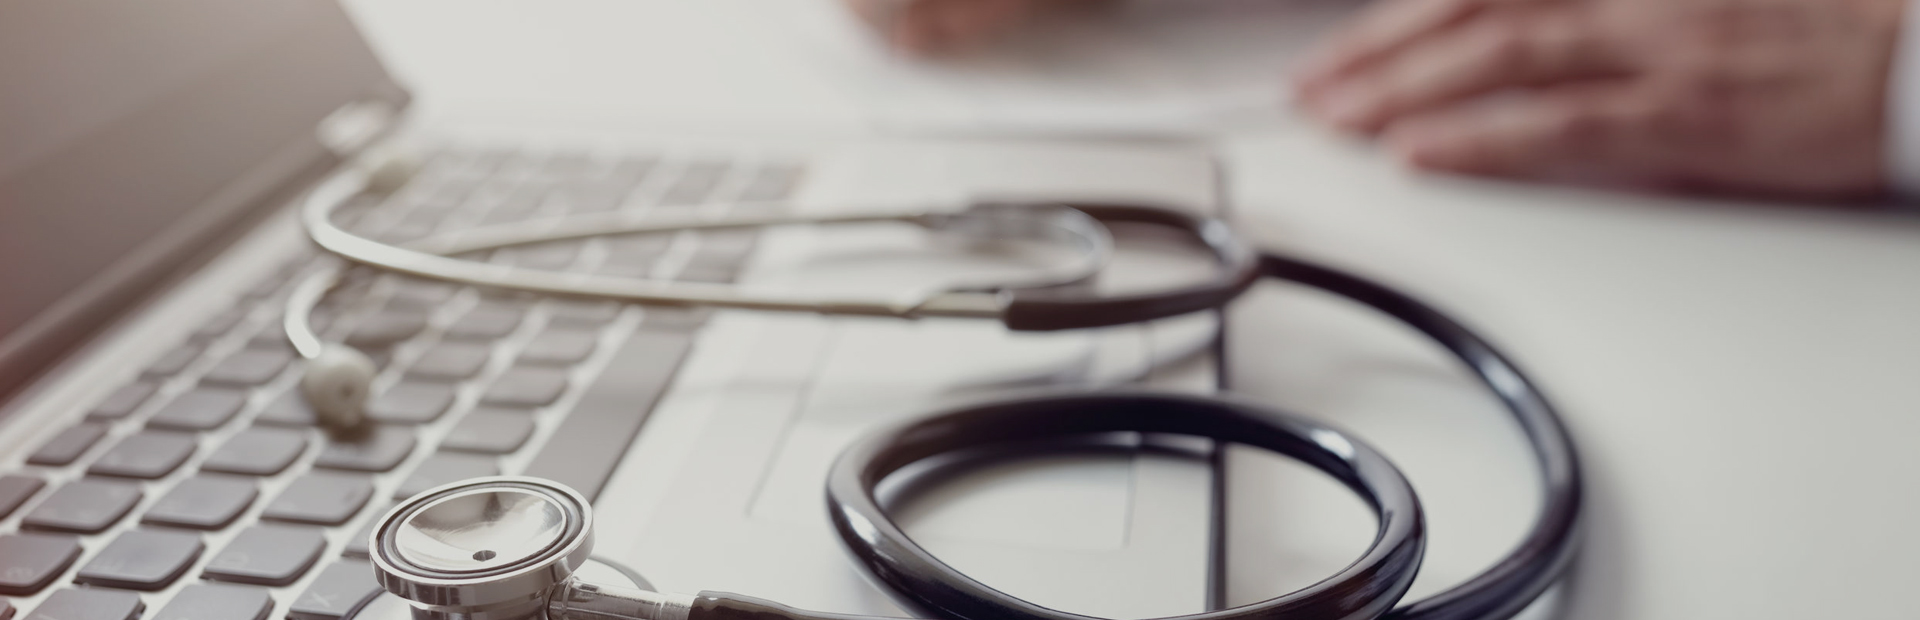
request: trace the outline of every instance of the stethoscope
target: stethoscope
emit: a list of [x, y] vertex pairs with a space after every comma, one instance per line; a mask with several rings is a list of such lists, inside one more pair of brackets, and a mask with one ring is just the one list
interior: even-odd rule
[[[869, 575], [904, 607], [923, 617], [975, 620], [1085, 619], [1000, 593], [946, 565], [910, 539], [883, 510], [875, 489], [893, 473], [937, 457], [1015, 446], [1066, 445], [1108, 433], [1185, 434], [1276, 451], [1328, 474], [1365, 499], [1377, 518], [1377, 537], [1361, 557], [1338, 573], [1302, 590], [1253, 604], [1179, 617], [1183, 620], [1427, 620], [1506, 619], [1526, 608], [1567, 571], [1577, 547], [1583, 484], [1572, 440], [1544, 395], [1489, 342], [1436, 309], [1384, 285], [1319, 265], [1250, 249], [1220, 220], [1156, 207], [1089, 204], [996, 204], [966, 208], [811, 217], [766, 213], [668, 220], [623, 214], [563, 217], [539, 223], [477, 229], [390, 246], [334, 226], [332, 211], [363, 186], [363, 180], [346, 174], [313, 192], [301, 216], [316, 245], [351, 262], [409, 275], [489, 288], [655, 304], [899, 317], [963, 317], [997, 319], [1013, 330], [1057, 330], [1129, 324], [1223, 307], [1262, 278], [1290, 281], [1347, 297], [1400, 320], [1448, 348], [1494, 392], [1519, 424], [1539, 463], [1545, 505], [1518, 546], [1486, 570], [1437, 595], [1396, 607], [1414, 580], [1426, 547], [1422, 508], [1410, 483], [1387, 459], [1364, 442], [1319, 422], [1234, 398], [1139, 391], [1106, 391], [1026, 396], [968, 405], [920, 417], [871, 433], [840, 454], [827, 481], [827, 509], [838, 536]], [[412, 497], [387, 512], [372, 529], [369, 549], [378, 582], [422, 620], [827, 620], [853, 617], [806, 611], [730, 593], [666, 594], [631, 576], [625, 583], [593, 583], [576, 576], [592, 559], [593, 510], [586, 498], [558, 483], [533, 478], [493, 477], [452, 483]], [[939, 288], [895, 297], [837, 298], [757, 294], [730, 286], [541, 272], [459, 259], [449, 256], [501, 247], [614, 234], [878, 221], [905, 222], [995, 241], [1026, 239], [1070, 244], [1080, 260], [1027, 281]], [[1180, 231], [1210, 250], [1219, 268], [1214, 277], [1170, 290], [1104, 297], [1079, 286], [1102, 268], [1113, 244], [1105, 225], [1123, 222], [1155, 224]], [[309, 362], [301, 387], [325, 426], [338, 431], [365, 424], [359, 412], [374, 373], [370, 360], [343, 344], [324, 344], [307, 323], [314, 304], [339, 281], [339, 269], [309, 275], [290, 299], [285, 325], [290, 339]]]

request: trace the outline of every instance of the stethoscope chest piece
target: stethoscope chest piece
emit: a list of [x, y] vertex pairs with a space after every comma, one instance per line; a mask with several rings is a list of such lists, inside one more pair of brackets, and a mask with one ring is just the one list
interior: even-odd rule
[[592, 514], [586, 498], [563, 486], [532, 478], [498, 477], [450, 484], [422, 493], [389, 511], [374, 527], [369, 549], [378, 582], [388, 592], [412, 604], [416, 617], [484, 620], [537, 617], [550, 591], [566, 582], [588, 561], [592, 548]]

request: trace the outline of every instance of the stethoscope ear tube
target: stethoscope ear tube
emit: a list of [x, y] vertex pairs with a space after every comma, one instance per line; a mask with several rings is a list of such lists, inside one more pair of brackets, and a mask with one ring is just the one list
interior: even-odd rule
[[1259, 255], [1240, 241], [1223, 221], [1175, 209], [1130, 205], [1072, 202], [1065, 205], [1106, 224], [1121, 223], [1151, 224], [1185, 232], [1207, 247], [1219, 265], [1213, 278], [1171, 290], [1163, 290], [1127, 295], [1092, 297], [1046, 289], [1013, 290], [1000, 318], [1008, 328], [1017, 331], [1045, 331], [1126, 325], [1218, 308], [1232, 302], [1259, 280]]
[[1387, 612], [1409, 589], [1422, 558], [1425, 538], [1422, 511], [1410, 483], [1380, 453], [1338, 431], [1315, 422], [1246, 403], [1213, 397], [1151, 392], [1104, 392], [1038, 396], [958, 409], [871, 434], [842, 454], [829, 475], [827, 498], [832, 524], [854, 556], [901, 604], [922, 616], [971, 620], [1078, 619], [1085, 617], [1054, 610], [1003, 594], [946, 565], [911, 540], [883, 511], [876, 490], [885, 477], [915, 462], [956, 451], [1010, 444], [1064, 440], [1105, 433], [1129, 432], [1189, 435], [1255, 446], [1292, 456], [1331, 475], [1362, 496], [1374, 509], [1379, 520], [1377, 538], [1361, 558], [1335, 576], [1300, 591], [1242, 607], [1182, 617], [1194, 619], [1310, 618], [1324, 620], [1370, 620]]

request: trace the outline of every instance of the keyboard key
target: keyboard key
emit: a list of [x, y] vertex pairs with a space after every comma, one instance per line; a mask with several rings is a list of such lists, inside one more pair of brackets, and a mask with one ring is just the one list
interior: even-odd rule
[[452, 405], [455, 396], [453, 386], [445, 384], [413, 382], [403, 382], [392, 387], [369, 402], [367, 409], [368, 416], [377, 422], [400, 424], [423, 424], [438, 419]]
[[550, 323], [554, 325], [585, 327], [600, 327], [608, 324], [615, 320], [623, 308], [620, 303], [609, 301], [600, 302], [577, 300], [555, 300], [549, 303]]
[[579, 363], [591, 355], [598, 343], [599, 333], [582, 330], [550, 327], [535, 337], [522, 352], [519, 358], [520, 362], [535, 365], [571, 365]]
[[108, 428], [102, 424], [82, 423], [68, 428], [52, 438], [27, 459], [30, 464], [46, 466], [64, 466], [75, 461], [106, 434]]
[[518, 450], [530, 437], [534, 429], [534, 422], [529, 412], [494, 408], [480, 408], [470, 413], [451, 429], [441, 442], [440, 449], [488, 454], [507, 454]]
[[290, 348], [248, 348], [240, 350], [230, 355], [207, 372], [201, 382], [210, 384], [247, 387], [261, 385], [279, 376], [296, 356]]
[[629, 186], [637, 185], [649, 175], [658, 165], [657, 158], [646, 156], [626, 157], [612, 163], [609, 168], [607, 176], [613, 179], [617, 179]]
[[483, 303], [474, 307], [447, 328], [446, 337], [455, 340], [491, 340], [503, 337], [513, 332], [520, 324], [524, 317], [524, 310], [513, 305], [496, 303]]
[[587, 388], [574, 408], [524, 471], [525, 475], [554, 480], [578, 490], [590, 500], [596, 498], [676, 372], [692, 343], [693, 333], [642, 329], [621, 345], [598, 380]]
[[701, 204], [706, 201], [725, 175], [728, 167], [726, 163], [712, 162], [700, 162], [689, 164], [662, 197], [660, 204], [670, 206]]
[[750, 230], [718, 230], [699, 233], [697, 248], [691, 260], [696, 263], [722, 264], [737, 267], [744, 263], [745, 258], [751, 254], [758, 240], [758, 234]]
[[0, 535], [0, 595], [29, 596], [43, 589], [65, 571], [82, 554], [82, 548], [77, 539], [71, 536], [27, 533]]
[[[361, 558], [370, 558], [369, 548], [373, 529], [378, 522], [378, 518], [368, 518], [353, 535], [346, 540], [341, 554], [346, 557]], [[375, 513], [377, 515], [384, 514], [387, 508]]]
[[106, 421], [124, 418], [146, 401], [157, 391], [158, 384], [148, 381], [137, 381], [118, 388], [105, 399], [98, 403], [88, 415], [88, 420]]
[[200, 386], [180, 395], [157, 411], [147, 422], [147, 427], [188, 431], [200, 431], [218, 428], [233, 418], [245, 405], [247, 398], [246, 391], [228, 388]]
[[11, 620], [15, 614], [15, 610], [9, 601], [0, 598], [0, 620]]
[[144, 479], [158, 479], [170, 473], [188, 459], [196, 449], [197, 441], [193, 435], [166, 431], [146, 430], [124, 438], [92, 464], [87, 470], [89, 474]]
[[396, 488], [393, 499], [402, 500], [437, 486], [466, 479], [499, 475], [500, 471], [497, 461], [493, 457], [470, 454], [450, 453], [435, 454], [424, 461]]
[[166, 530], [140, 530], [124, 531], [81, 568], [74, 580], [77, 584], [147, 591], [159, 590], [169, 585], [184, 573], [203, 551], [204, 545], [198, 534]]
[[38, 478], [19, 475], [0, 476], [0, 520], [5, 518], [45, 486], [44, 481]]
[[492, 347], [488, 344], [469, 342], [441, 342], [428, 349], [408, 370], [409, 377], [434, 380], [457, 381], [472, 378], [486, 365], [491, 356]]
[[484, 404], [514, 407], [540, 407], [553, 403], [568, 387], [568, 374], [566, 369], [517, 366], [503, 373], [487, 390], [482, 399]]
[[53, 592], [33, 613], [26, 616], [24, 620], [137, 620], [144, 610], [144, 605], [138, 595], [132, 592], [98, 589], [64, 589]]
[[23, 517], [22, 525], [28, 528], [83, 533], [98, 533], [108, 528], [127, 514], [143, 497], [138, 485], [114, 481], [83, 479], [64, 484]]
[[371, 565], [364, 561], [347, 560], [336, 562], [326, 567], [320, 574], [291, 605], [288, 611], [287, 620], [340, 620], [362, 600], [382, 589], [375, 581]]
[[278, 474], [292, 464], [307, 448], [309, 441], [307, 432], [288, 428], [254, 427], [242, 431], [231, 438], [201, 464], [201, 470], [245, 475], [266, 476]]
[[371, 472], [383, 472], [392, 470], [410, 454], [416, 443], [412, 430], [406, 427], [381, 425], [375, 427], [365, 436], [350, 441], [331, 438], [316, 459], [313, 466], [321, 468]]
[[196, 583], [184, 588], [164, 607], [154, 616], [153, 620], [266, 620], [271, 613], [274, 602], [266, 589], [222, 584]]
[[501, 254], [509, 264], [525, 268], [547, 270], [563, 270], [574, 262], [581, 252], [580, 242], [553, 242], [503, 249]]
[[676, 280], [689, 282], [712, 283], [729, 283], [734, 281], [738, 271], [737, 267], [708, 265], [693, 263], [688, 265], [676, 276]]
[[201, 475], [182, 480], [147, 510], [142, 519], [142, 523], [205, 530], [220, 530], [235, 521], [258, 497], [258, 489], [251, 479], [212, 475]]
[[691, 332], [704, 325], [712, 313], [712, 309], [704, 308], [649, 307], [644, 311], [642, 325], [644, 329], [658, 331], [678, 331]]
[[[277, 322], [258, 333], [248, 340], [246, 347], [252, 349], [293, 351], [291, 343], [287, 340], [279, 324]], [[318, 332], [325, 332], [316, 322], [314, 329]]]
[[388, 307], [368, 317], [355, 327], [345, 340], [347, 344], [360, 348], [385, 348], [413, 337], [425, 329], [428, 323], [428, 317], [426, 313], [418, 309]]
[[319, 528], [261, 524], [244, 529], [208, 563], [203, 575], [206, 579], [272, 586], [289, 585], [306, 573], [321, 555], [327, 541]]
[[186, 343], [164, 354], [143, 371], [143, 376], [154, 378], [161, 378], [170, 377], [177, 374], [183, 370], [197, 358], [204, 349], [200, 344]]
[[316, 425], [316, 416], [306, 401], [298, 386], [294, 386], [283, 393], [255, 418], [255, 423], [280, 426], [301, 427], [308, 427]]
[[245, 312], [237, 308], [224, 311], [214, 316], [191, 334], [190, 339], [195, 342], [202, 342], [220, 337], [228, 332], [246, 316]]
[[371, 480], [364, 476], [315, 471], [294, 480], [261, 514], [264, 519], [321, 525], [339, 525], [351, 519], [369, 500], [374, 490]]
[[803, 168], [792, 165], [776, 165], [765, 167], [758, 171], [753, 178], [740, 193], [738, 198], [742, 201], [764, 201], [783, 200], [789, 197], [802, 178]]
[[396, 303], [423, 308], [435, 307], [447, 301], [460, 291], [461, 287], [451, 283], [415, 278], [395, 277], [393, 287], [392, 300]]

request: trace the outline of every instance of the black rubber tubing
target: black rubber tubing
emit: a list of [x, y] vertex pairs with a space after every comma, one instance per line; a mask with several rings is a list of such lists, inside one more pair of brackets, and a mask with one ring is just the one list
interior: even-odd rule
[[[827, 500], [832, 524], [854, 557], [901, 605], [922, 616], [958, 620], [1083, 620], [1082, 616], [1041, 607], [991, 589], [952, 569], [910, 540], [883, 512], [875, 492], [887, 475], [926, 458], [972, 449], [1115, 432], [1186, 434], [1259, 447], [1286, 454], [1331, 475], [1367, 500], [1379, 517], [1380, 533], [1364, 556], [1338, 574], [1300, 591], [1246, 606], [1182, 616], [1186, 620], [1506, 620], [1527, 607], [1566, 572], [1579, 546], [1583, 486], [1575, 448], [1558, 415], [1535, 385], [1485, 339], [1427, 304], [1371, 280], [1307, 262], [1269, 254], [1260, 257], [1261, 276], [1324, 290], [1374, 308], [1418, 330], [1448, 349], [1500, 398], [1534, 448], [1545, 499], [1531, 528], [1516, 547], [1486, 570], [1446, 591], [1395, 608], [1416, 574], [1424, 548], [1424, 525], [1417, 498], [1407, 481], [1384, 457], [1359, 441], [1322, 424], [1236, 399], [1147, 392], [1105, 392], [1040, 396], [959, 408], [870, 433], [839, 457], [828, 479]], [[811, 612], [728, 593], [702, 592], [688, 620], [843, 620], [857, 616]]]

